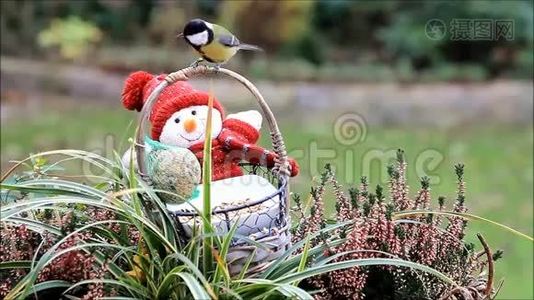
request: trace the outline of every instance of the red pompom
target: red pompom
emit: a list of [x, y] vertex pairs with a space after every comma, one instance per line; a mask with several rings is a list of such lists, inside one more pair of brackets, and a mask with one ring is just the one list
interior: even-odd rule
[[122, 93], [122, 97], [121, 99], [124, 107], [130, 110], [134, 110], [141, 111], [144, 102], [143, 95], [143, 90], [145, 86], [148, 82], [154, 78], [152, 74], [142, 71], [138, 71], [129, 75], [125, 82]]

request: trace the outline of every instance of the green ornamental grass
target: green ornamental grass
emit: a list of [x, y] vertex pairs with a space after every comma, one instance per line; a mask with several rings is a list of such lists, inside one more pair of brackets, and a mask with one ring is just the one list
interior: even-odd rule
[[[14, 170], [3, 178], [1, 219], [3, 235], [0, 268], [2, 298], [11, 299], [25, 299], [33, 295], [48, 296], [64, 294], [73, 299], [101, 297], [156, 299], [276, 299], [282, 297], [304, 299], [323, 297], [329, 286], [321, 288], [314, 285], [318, 278], [333, 280], [341, 271], [364, 270], [371, 275], [373, 268], [404, 270], [416, 280], [422, 279], [445, 288], [442, 293], [460, 291], [463, 285], [449, 272], [418, 261], [411, 261], [390, 253], [386, 247], [382, 250], [364, 249], [349, 249], [350, 232], [356, 225], [354, 220], [325, 220], [305, 238], [298, 239], [303, 223], [295, 224], [293, 245], [284, 255], [273, 262], [262, 272], [249, 278], [245, 269], [236, 277], [230, 277], [225, 258], [236, 228], [224, 235], [216, 235], [208, 219], [202, 215], [204, 229], [185, 242], [177, 233], [175, 221], [167, 212], [164, 204], [158, 197], [155, 190], [148, 186], [132, 171], [124, 170], [120, 164], [120, 159], [110, 160], [92, 153], [76, 150], [62, 150], [36, 154], [19, 163], [19, 169], [26, 167], [27, 171], [18, 172]], [[85, 184], [62, 177], [56, 170], [52, 176], [47, 173], [69, 159], [81, 160], [102, 171], [99, 183]], [[482, 218], [459, 212], [426, 210], [393, 212], [390, 221], [405, 225], [423, 221], [433, 214], [451, 216], [495, 224]], [[330, 169], [324, 175], [324, 184], [333, 179]], [[319, 219], [305, 212], [304, 221]], [[215, 268], [204, 268], [208, 256]], [[54, 157], [61, 157], [54, 163], [46, 163]], [[497, 224], [505, 230], [517, 233], [503, 225]], [[360, 209], [370, 211], [364, 202]], [[71, 274], [65, 270], [77, 266]], [[204, 252], [206, 244], [210, 247], [208, 252]], [[263, 245], [248, 241], [258, 247]], [[413, 215], [424, 215], [414, 219]]]

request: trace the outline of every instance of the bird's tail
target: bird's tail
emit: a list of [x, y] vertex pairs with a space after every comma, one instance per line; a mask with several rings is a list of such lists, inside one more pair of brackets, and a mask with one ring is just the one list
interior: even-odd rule
[[238, 47], [241, 50], [259, 51], [264, 51], [263, 49], [257, 46], [249, 44], [240, 43]]

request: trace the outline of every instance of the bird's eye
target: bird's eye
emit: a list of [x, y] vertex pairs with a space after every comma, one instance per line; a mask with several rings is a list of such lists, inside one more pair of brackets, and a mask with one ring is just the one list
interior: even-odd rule
[[179, 117], [178, 119], [177, 117], [174, 121], [176, 122], [174, 123], [179, 123], [180, 121]]
[[194, 110], [190, 113], [193, 115], [196, 115], [197, 111], [196, 113], [196, 110]]

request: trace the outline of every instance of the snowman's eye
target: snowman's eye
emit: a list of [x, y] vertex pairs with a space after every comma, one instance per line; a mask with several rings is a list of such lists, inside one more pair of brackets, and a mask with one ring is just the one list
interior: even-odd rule
[[176, 122], [174, 123], [179, 123], [180, 121], [179, 117], [178, 119], [177, 117], [174, 121]]
[[197, 111], [196, 113], [196, 110], [194, 110], [190, 113], [193, 115], [196, 115]]

